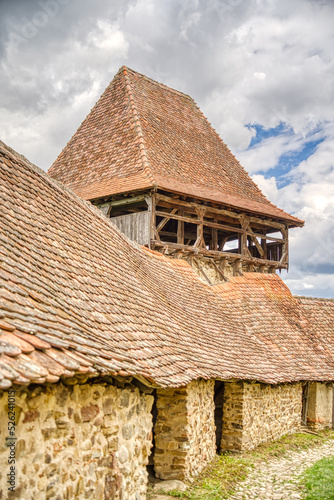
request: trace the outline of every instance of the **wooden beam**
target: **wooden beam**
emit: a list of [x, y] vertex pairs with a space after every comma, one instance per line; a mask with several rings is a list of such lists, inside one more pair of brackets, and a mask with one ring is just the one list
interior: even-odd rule
[[233, 262], [233, 275], [235, 276], [242, 275], [242, 262], [240, 258]]
[[[177, 233], [177, 243], [183, 245], [184, 243], [184, 221], [178, 220]], [[180, 209], [180, 215], [183, 216], [184, 214], [184, 213], [183, 209]]]
[[[230, 231], [232, 233], [243, 233], [244, 231], [240, 228], [238, 228], [233, 226], [229, 226], [218, 223], [211, 222], [204, 220], [206, 221], [203, 221], [204, 226], [208, 227], [215, 228], [226, 231]], [[179, 215], [177, 215], [174, 213], [170, 218], [177, 220], [180, 220], [188, 223], [197, 224], [201, 224], [201, 220], [197, 218], [193, 218]], [[156, 211], [156, 215], [163, 217], [166, 217], [168, 214], [165, 212], [160, 211]]]
[[[229, 231], [232, 233], [244, 234], [248, 235], [252, 237], [264, 239], [264, 235], [240, 228], [225, 225], [215, 222], [211, 222], [204, 220], [203, 225], [207, 227], [219, 229], [223, 231]], [[178, 215], [176, 213], [177, 209], [173, 209], [168, 215], [166, 212], [160, 211], [156, 211], [156, 215], [167, 218], [167, 221], [161, 226], [163, 227], [168, 220], [172, 219], [198, 225], [201, 224], [201, 220], [199, 219]], [[265, 238], [270, 241], [281, 243], [284, 243], [286, 240], [282, 238], [277, 238], [266, 235]], [[160, 224], [163, 222], [162, 220]], [[159, 225], [158, 228], [159, 231]]]
[[[218, 229], [216, 228], [212, 228], [212, 242], [211, 246], [212, 246], [211, 250], [217, 250], [218, 248]], [[217, 223], [217, 219], [215, 216], [214, 221], [214, 223]]]
[[219, 268], [213, 259], [211, 261], [215, 269], [222, 278], [224, 281], [228, 281], [228, 280], [224, 275], [221, 269], [219, 269]]
[[270, 220], [263, 219], [251, 216], [250, 218], [250, 222], [252, 225], [252, 222], [256, 223], [260, 225], [264, 225], [268, 227], [276, 228], [280, 230], [284, 228], [285, 226], [285, 224]]
[[[164, 213], [164, 215], [162, 215], [163, 216], [165, 217], [159, 224], [156, 228], [157, 233], [159, 233], [162, 228], [168, 223], [171, 218], [175, 219], [171, 216], [174, 215], [178, 209], [176, 208], [175, 208], [168, 214]], [[161, 213], [162, 212], [156, 211], [156, 215], [161, 217]]]
[[[178, 249], [186, 251], [190, 253], [198, 253], [208, 257], [226, 258], [226, 259], [231, 261], [238, 260], [241, 258], [240, 254], [227, 252], [222, 252], [209, 250], [202, 248], [194, 248], [194, 246], [184, 245], [180, 245], [176, 243], [153, 240], [151, 245], [154, 247], [168, 249]], [[282, 264], [278, 261], [274, 261], [261, 259], [253, 257], [243, 257], [242, 261], [246, 262], [250, 262], [264, 266], [274, 266], [277, 268], [285, 268], [287, 265]]]
[[246, 258], [247, 256], [251, 258], [253, 258], [253, 257], [248, 247], [249, 246], [246, 246], [246, 250], [245, 254]]
[[258, 241], [257, 238], [252, 235], [250, 235], [251, 240], [252, 240], [256, 247], [259, 253], [261, 258], [264, 257], [264, 251], [261, 245]]
[[[287, 223], [281, 223], [274, 220], [263, 219], [257, 216], [249, 216], [250, 223], [254, 222], [259, 224], [279, 229], [284, 229], [287, 225]], [[225, 215], [232, 218], [239, 220], [243, 218], [244, 214], [237, 213], [232, 210], [222, 209], [218, 209], [210, 206], [206, 206], [207, 214], [218, 214]], [[203, 206], [194, 202], [188, 202], [181, 200], [176, 200], [170, 197], [157, 193], [158, 200], [162, 200], [168, 202], [190, 208], [200, 207]], [[293, 224], [293, 221], [290, 222]]]
[[[158, 239], [156, 240], [161, 241], [160, 238], [159, 234], [156, 227], [156, 195], [153, 195], [152, 197], [151, 212], [151, 229], [150, 227], [151, 236], [152, 240]], [[151, 248], [151, 243], [150, 241], [149, 248]]]
[[[188, 202], [181, 200], [174, 200], [174, 199], [159, 193], [157, 195], [159, 199], [168, 202], [181, 205], [185, 207], [196, 209], [198, 207], [202, 208], [204, 206], [193, 202]], [[210, 206], [211, 207], [206, 207], [209, 212], [211, 213], [220, 214], [224, 214], [229, 216], [233, 218], [239, 219], [241, 216], [240, 214], [235, 214], [232, 212], [228, 210], [220, 209], [216, 209]]]
[[201, 272], [205, 279], [208, 283], [210, 285], [212, 285], [212, 283], [206, 274], [204, 270], [201, 266], [201, 264], [198, 260], [194, 258], [193, 261], [196, 263], [199, 270]]
[[271, 237], [267, 235], [266, 236], [256, 233], [249, 231], [247, 231], [247, 235], [251, 236], [252, 237], [264, 239], [275, 242], [283, 243], [285, 241], [283, 238], [279, 238]]
[[227, 236], [223, 238], [220, 244], [218, 249], [219, 251], [223, 251], [223, 249], [225, 245], [229, 238], [228, 236]]
[[196, 248], [205, 248], [206, 246], [204, 238], [204, 234], [203, 221], [206, 210], [206, 208], [204, 207], [197, 207], [196, 210], [199, 221], [199, 223], [197, 226], [197, 239], [194, 246]]
[[289, 249], [288, 232], [288, 228], [286, 225], [285, 229], [282, 230], [283, 242], [283, 256], [282, 254], [281, 262], [287, 265], [288, 267], [289, 263]]
[[242, 231], [243, 231], [239, 236], [238, 241], [239, 239], [239, 253], [244, 256], [246, 255], [247, 251], [247, 234], [246, 232], [249, 226], [250, 222], [248, 217], [244, 216], [241, 220]]
[[261, 245], [263, 249], [264, 254], [263, 255], [264, 258], [267, 259], [267, 243], [266, 239], [261, 239]]
[[97, 206], [102, 208], [106, 206], [109, 206], [113, 208], [116, 207], [127, 206], [127, 205], [145, 201], [147, 197], [147, 194], [141, 194], [143, 195], [139, 195], [131, 197], [124, 198], [117, 200], [110, 201], [102, 204], [98, 204]]

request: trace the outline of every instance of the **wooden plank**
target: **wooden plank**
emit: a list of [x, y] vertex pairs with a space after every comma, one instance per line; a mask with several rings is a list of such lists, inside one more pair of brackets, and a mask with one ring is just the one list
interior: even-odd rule
[[137, 242], [142, 245], [149, 245], [150, 241], [150, 229], [151, 211], [143, 211], [141, 212], [133, 213], [120, 216], [114, 217], [110, 219], [124, 234], [132, 240]]

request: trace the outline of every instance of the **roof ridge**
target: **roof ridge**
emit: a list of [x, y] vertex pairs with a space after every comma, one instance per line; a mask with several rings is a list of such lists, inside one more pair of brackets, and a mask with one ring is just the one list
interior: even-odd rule
[[143, 169], [145, 173], [154, 186], [158, 185], [157, 184], [153, 176], [150, 166], [149, 160], [147, 155], [145, 143], [142, 129], [140, 121], [139, 116], [132, 92], [131, 86], [131, 82], [130, 78], [128, 74], [128, 68], [124, 66], [121, 69], [125, 84], [125, 90], [129, 100], [133, 119], [134, 123], [135, 131], [139, 145], [140, 155], [142, 162]]
[[[12, 148], [2, 141], [0, 139], [0, 151], [3, 155], [8, 156], [15, 161], [19, 160], [27, 166], [35, 170], [44, 175], [46, 175], [51, 179], [58, 184], [59, 184], [59, 182], [49, 176], [48, 175], [45, 171], [31, 162], [23, 155], [19, 153], [18, 153]], [[66, 190], [67, 189], [70, 189], [68, 188], [64, 186]]]
[[[228, 151], [234, 158], [239, 164], [242, 169], [246, 172], [246, 174], [250, 176], [249, 172], [242, 166], [240, 162], [235, 156], [222, 138], [216, 130], [200, 108], [197, 103], [193, 100], [195, 106], [200, 113], [219, 139], [220, 142], [225, 146]], [[259, 193], [263, 196], [265, 200], [269, 202], [269, 204], [273, 205], [270, 200], [266, 197], [254, 181], [254, 183]], [[283, 213], [285, 211], [281, 209], [280, 209]]]
[[297, 299], [301, 299], [314, 300], [328, 302], [333, 302], [334, 304], [334, 298], [316, 297], [307, 296], [299, 295], [292, 295]]
[[129, 238], [109, 219], [105, 217], [101, 211], [89, 201], [84, 199], [79, 196], [70, 188], [61, 182], [51, 176], [45, 171], [30, 161], [22, 154], [18, 153], [4, 142], [0, 140], [0, 157], [3, 156], [11, 159], [14, 161], [19, 162], [25, 166], [34, 174], [40, 175], [42, 180], [52, 189], [54, 189], [62, 195], [68, 196], [73, 202], [83, 206], [95, 217], [110, 227], [132, 246], [137, 248], [141, 246]]
[[[237, 161], [240, 166], [252, 180], [257, 190], [268, 203], [284, 214], [286, 214], [286, 212], [270, 201], [267, 197], [262, 191], [259, 187], [256, 182], [254, 182], [250, 175], [250, 174], [243, 166], [233, 153], [219, 134], [205, 115], [198, 105], [195, 100], [192, 99], [195, 106], [200, 113], [212, 129], [218, 138], [221, 143], [225, 146], [227, 150], [231, 155]], [[293, 216], [292, 217], [297, 220], [300, 221], [297, 217]], [[304, 221], [302, 221], [303, 223], [304, 225]]]

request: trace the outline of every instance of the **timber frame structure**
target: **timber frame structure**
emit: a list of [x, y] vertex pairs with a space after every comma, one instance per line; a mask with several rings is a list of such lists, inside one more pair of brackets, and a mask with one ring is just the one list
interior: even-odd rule
[[303, 226], [303, 221], [285, 212], [269, 201], [249, 176], [205, 117], [191, 97], [172, 89], [126, 67], [122, 67], [77, 131], [49, 170], [51, 176], [69, 187], [80, 197], [100, 208], [107, 217], [112, 219], [116, 226], [133, 241], [171, 257], [186, 259], [201, 278], [211, 284], [224, 281], [230, 276], [236, 276], [246, 272], [275, 273], [277, 269], [288, 269], [289, 259], [288, 228]]
[[[231, 266], [233, 275], [239, 275], [243, 271], [274, 272], [278, 269], [287, 269], [289, 264], [288, 223], [284, 221], [278, 221], [265, 217], [261, 218], [258, 214], [238, 211], [219, 204], [161, 190], [151, 190], [151, 191], [123, 197], [115, 196], [107, 201], [94, 200], [93, 204], [99, 208], [131, 239], [150, 248], [175, 258], [185, 258], [189, 261], [206, 260], [216, 271], [222, 280], [226, 280], [226, 265]], [[202, 267], [201, 275], [210, 282]]]

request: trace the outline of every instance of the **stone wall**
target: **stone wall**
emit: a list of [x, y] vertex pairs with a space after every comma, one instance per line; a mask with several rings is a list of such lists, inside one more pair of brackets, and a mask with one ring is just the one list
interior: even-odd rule
[[283, 435], [300, 431], [302, 402], [302, 387], [300, 383], [288, 384], [282, 384], [275, 386], [258, 383], [236, 382], [225, 382], [224, 398], [222, 450], [231, 450], [238, 451], [251, 449], [266, 441], [277, 439]]
[[333, 407], [333, 384], [331, 384], [312, 382], [314, 383], [310, 383], [308, 408], [307, 421], [307, 425], [312, 429], [316, 431], [332, 427]]
[[163, 390], [157, 390], [157, 419], [155, 427], [155, 440], [154, 461], [156, 476], [162, 479], [184, 479], [199, 473], [203, 468], [215, 455], [216, 450], [215, 439], [214, 408], [214, 381], [205, 381], [201, 380], [193, 382], [184, 388]]
[[[65, 386], [60, 383], [37, 387], [32, 390], [25, 388], [15, 389], [15, 396], [8, 392], [0, 393], [0, 498], [13, 498], [43, 500], [50, 498], [57, 500], [77, 498], [98, 500], [103, 499], [138, 500], [146, 498], [147, 476], [146, 467], [152, 439], [151, 430], [152, 426], [151, 409], [154, 397], [142, 394], [136, 388], [120, 389], [110, 385], [92, 384]], [[7, 475], [10, 471], [8, 461], [10, 450], [5, 444], [8, 433], [8, 394], [15, 399], [14, 409], [17, 423], [16, 428], [15, 455], [16, 493], [8, 493]]]

